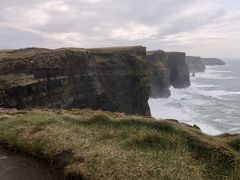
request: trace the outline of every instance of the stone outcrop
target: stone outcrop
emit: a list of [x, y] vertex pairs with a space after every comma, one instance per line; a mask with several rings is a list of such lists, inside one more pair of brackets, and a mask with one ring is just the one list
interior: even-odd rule
[[169, 70], [167, 66], [167, 60], [168, 56], [166, 52], [159, 50], [160, 51], [156, 51], [148, 52], [147, 59], [147, 63], [151, 78], [151, 90], [150, 97], [155, 98], [164, 98], [169, 97], [171, 93], [170, 92], [169, 88], [170, 84], [169, 79]]
[[191, 56], [186, 56], [186, 62], [189, 68], [189, 71], [192, 72], [205, 72], [205, 64], [202, 62], [201, 57]]
[[226, 63], [220, 59], [216, 58], [201, 58], [202, 62], [207, 66], [216, 65], [226, 65]]
[[43, 50], [33, 49], [5, 52], [0, 52], [0, 107], [13, 108], [41, 107], [62, 108], [84, 108], [99, 109], [111, 111], [124, 112], [131, 114], [150, 115], [150, 110], [147, 102], [149, 97], [150, 86], [150, 82], [145, 59], [146, 57], [146, 47], [136, 46], [138, 47], [105, 48], [103, 49], [73, 49]]
[[150, 97], [155, 98], [169, 97], [170, 96], [170, 92], [169, 88], [171, 85], [175, 88], [185, 88], [190, 86], [190, 82], [189, 71], [188, 67], [185, 61], [185, 53], [177, 52], [166, 52], [159, 50], [157, 51], [149, 51], [147, 57], [147, 63], [151, 78], [151, 90]]
[[186, 88], [190, 86], [190, 82], [189, 69], [186, 63], [185, 58], [185, 53], [181, 52], [168, 52], [168, 58], [167, 63], [169, 70], [169, 79], [170, 85], [171, 85], [175, 88]]
[[217, 65], [226, 65], [226, 63], [220, 59], [216, 58], [203, 58], [195, 56], [186, 56], [186, 62], [188, 65], [190, 73], [191, 72], [205, 72], [206, 66]]

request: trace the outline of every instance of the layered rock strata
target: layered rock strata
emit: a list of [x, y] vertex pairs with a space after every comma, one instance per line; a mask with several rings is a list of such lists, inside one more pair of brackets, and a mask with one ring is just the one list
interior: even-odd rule
[[146, 47], [137, 46], [137, 47], [104, 48], [100, 49], [67, 49], [49, 50], [27, 49], [15, 51], [1, 52], [0, 55], [0, 107], [13, 108], [41, 107], [62, 108], [84, 108], [99, 109], [111, 111], [124, 112], [130, 114], [150, 115], [150, 110], [147, 102], [149, 97], [150, 85], [150, 79], [145, 59], [146, 57]]
[[185, 88], [190, 86], [189, 68], [188, 67], [185, 60], [185, 53], [179, 52], [166, 52], [159, 50], [157, 51], [149, 51], [147, 57], [147, 63], [151, 78], [151, 90], [150, 97], [157, 98], [167, 97], [170, 96], [170, 92], [169, 87], [172, 86], [175, 88]]

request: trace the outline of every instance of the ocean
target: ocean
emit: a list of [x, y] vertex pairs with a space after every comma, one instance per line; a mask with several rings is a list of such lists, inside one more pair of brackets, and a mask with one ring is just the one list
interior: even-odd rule
[[240, 133], [240, 60], [224, 60], [228, 64], [225, 66], [207, 66], [205, 73], [196, 73], [196, 77], [191, 77], [191, 86], [186, 89], [173, 89], [171, 86], [171, 91], [172, 95], [168, 98], [156, 99], [149, 99], [149, 103], [152, 115], [157, 119], [176, 119], [180, 121], [191, 125], [195, 124], [200, 127], [202, 131], [210, 135], [218, 135], [224, 133]]

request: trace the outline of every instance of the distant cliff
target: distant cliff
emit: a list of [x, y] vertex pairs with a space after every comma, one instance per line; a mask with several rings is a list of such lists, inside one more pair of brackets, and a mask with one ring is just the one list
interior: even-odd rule
[[168, 52], [168, 58], [167, 63], [169, 70], [170, 74], [169, 79], [170, 77], [170, 84], [175, 88], [186, 88], [190, 86], [190, 82], [189, 69], [186, 63], [185, 58], [185, 53], [181, 52]]
[[169, 88], [170, 84], [169, 79], [169, 70], [167, 66], [167, 62], [168, 56], [166, 52], [160, 50], [158, 51], [147, 52], [147, 63], [151, 78], [151, 91], [150, 96], [154, 98], [163, 98], [168, 97], [170, 96], [170, 92]]
[[207, 66], [210, 65], [226, 65], [226, 63], [220, 59], [216, 58], [201, 58], [202, 62]]
[[189, 86], [190, 86], [189, 70], [187, 65], [185, 61], [185, 53], [177, 52], [165, 52], [161, 50], [156, 50], [158, 51], [149, 51], [147, 54], [147, 62], [149, 70], [151, 77], [151, 90], [150, 97], [157, 98], [165, 97], [169, 97], [170, 96], [170, 92], [169, 88], [171, 85], [175, 88], [185, 88]]
[[202, 62], [201, 57], [191, 56], [186, 56], [186, 62], [189, 68], [189, 71], [192, 72], [205, 72], [205, 64]]
[[68, 108], [72, 107], [81, 108], [101, 109], [111, 111], [125, 112], [129, 114], [133, 114], [150, 115], [150, 110], [147, 102], [149, 97], [150, 85], [150, 81], [145, 59], [146, 57], [146, 51], [145, 47], [137, 47], [106, 48], [102, 49], [60, 49], [56, 50], [38, 49], [27, 49], [5, 52], [0, 52], [0, 107], [13, 107], [17, 108], [34, 107], [59, 107]]

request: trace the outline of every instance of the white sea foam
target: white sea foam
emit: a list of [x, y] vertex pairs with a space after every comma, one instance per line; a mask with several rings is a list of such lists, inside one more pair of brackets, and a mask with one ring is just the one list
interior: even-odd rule
[[186, 89], [175, 89], [171, 88], [171, 93], [172, 93], [171, 97], [163, 99], [149, 99], [149, 103], [152, 115], [154, 117], [157, 119], [176, 119], [180, 121], [181, 122], [186, 123], [192, 125], [196, 125], [200, 127], [203, 132], [212, 135], [216, 135], [222, 133], [210, 125], [203, 123], [201, 123], [200, 118], [204, 116], [197, 113], [192, 109], [192, 105], [196, 105], [200, 106], [208, 104], [203, 100], [199, 99], [193, 97], [196, 92], [198, 92], [197, 85], [195, 87], [191, 87]]
[[174, 98], [173, 98], [169, 100], [167, 99], [149, 99], [149, 103], [151, 110], [152, 116], [157, 119], [176, 119], [181, 122], [184, 123], [190, 124], [191, 125], [195, 125], [199, 126], [202, 131], [210, 135], [215, 135], [220, 134], [222, 133], [213, 127], [207, 124], [201, 123], [200, 121], [196, 121], [196, 119], [199, 119], [199, 115], [194, 112], [190, 107], [176, 102], [173, 106]]
[[216, 70], [210, 69], [212, 70], [207, 70], [207, 73], [234, 73], [232, 71], [228, 71], [220, 70]]
[[229, 76], [234, 72], [225, 70], [220, 70], [215, 67], [207, 67], [206, 72], [200, 73], [196, 73], [196, 77], [191, 77], [192, 80], [207, 79], [213, 79], [211, 80], [218, 79], [234, 79], [237, 77]]
[[207, 84], [209, 85], [205, 84], [200, 84], [194, 83], [196, 84], [192, 84], [191, 87], [200, 88], [208, 88], [219, 87], [215, 85], [213, 85]]
[[221, 89], [222, 90], [215, 90], [221, 87], [216, 85], [210, 84], [201, 84], [198, 82], [200, 78], [208, 80], [206, 79], [237, 79], [233, 77], [223, 77], [222, 75], [216, 74], [210, 74], [206, 73], [204, 74], [199, 74], [201, 75], [195, 78], [192, 78], [192, 82], [191, 87], [186, 91], [191, 91], [191, 93], [206, 96], [212, 98], [224, 99], [227, 98], [223, 96], [225, 96], [240, 95], [240, 91], [229, 91]]
[[196, 92], [200, 95], [203, 95], [210, 98], [225, 99], [227, 99], [223, 96], [232, 95], [236, 95], [240, 93], [238, 92], [227, 92], [223, 90], [211, 90], [213, 91], [205, 90], [200, 90]]
[[202, 73], [199, 73], [195, 75], [197, 76], [190, 79], [194, 80], [205, 79], [210, 79], [214, 80], [214, 79], [218, 80], [218, 79], [220, 80], [221, 79], [225, 80], [223, 79], [236, 79], [236, 77], [228, 76], [223, 75], [225, 74], [217, 73], [204, 73], [206, 74]]
[[217, 135], [222, 134], [222, 132], [211, 126], [207, 124], [196, 123], [197, 127], [198, 125], [202, 131], [207, 134], [212, 135]]
[[220, 70], [216, 68], [210, 68], [208, 67], [205, 72], [206, 73], [224, 73], [222, 74], [229, 73], [234, 73], [232, 71], [224, 70]]
[[226, 119], [223, 119], [217, 118], [212, 120], [217, 123], [221, 123], [226, 122]]
[[191, 121], [194, 118], [191, 116], [194, 116], [189, 107], [185, 107], [181, 104], [176, 102], [175, 104], [173, 101], [173, 99], [169, 100], [165, 99], [150, 99], [149, 102], [150, 107], [152, 116], [156, 118], [157, 119], [179, 119]]
[[[236, 76], [235, 71], [229, 71], [229, 66], [211, 66], [207, 68], [205, 73], [196, 73], [196, 77], [191, 77], [191, 87], [184, 89], [176, 89], [170, 88], [172, 94], [169, 98], [161, 99], [149, 99], [149, 103], [152, 115], [154, 117], [157, 119], [177, 119], [178, 121], [192, 125], [196, 125], [200, 127], [203, 132], [212, 135], [217, 135], [226, 132], [239, 132], [240, 128], [240, 124], [238, 120], [240, 113], [233, 107], [239, 107], [235, 104], [231, 104], [231, 102], [235, 102], [239, 99], [240, 95], [240, 88], [237, 81], [231, 81], [234, 79], [238, 79], [238, 76]], [[233, 84], [238, 86], [231, 86], [232, 82]]]

